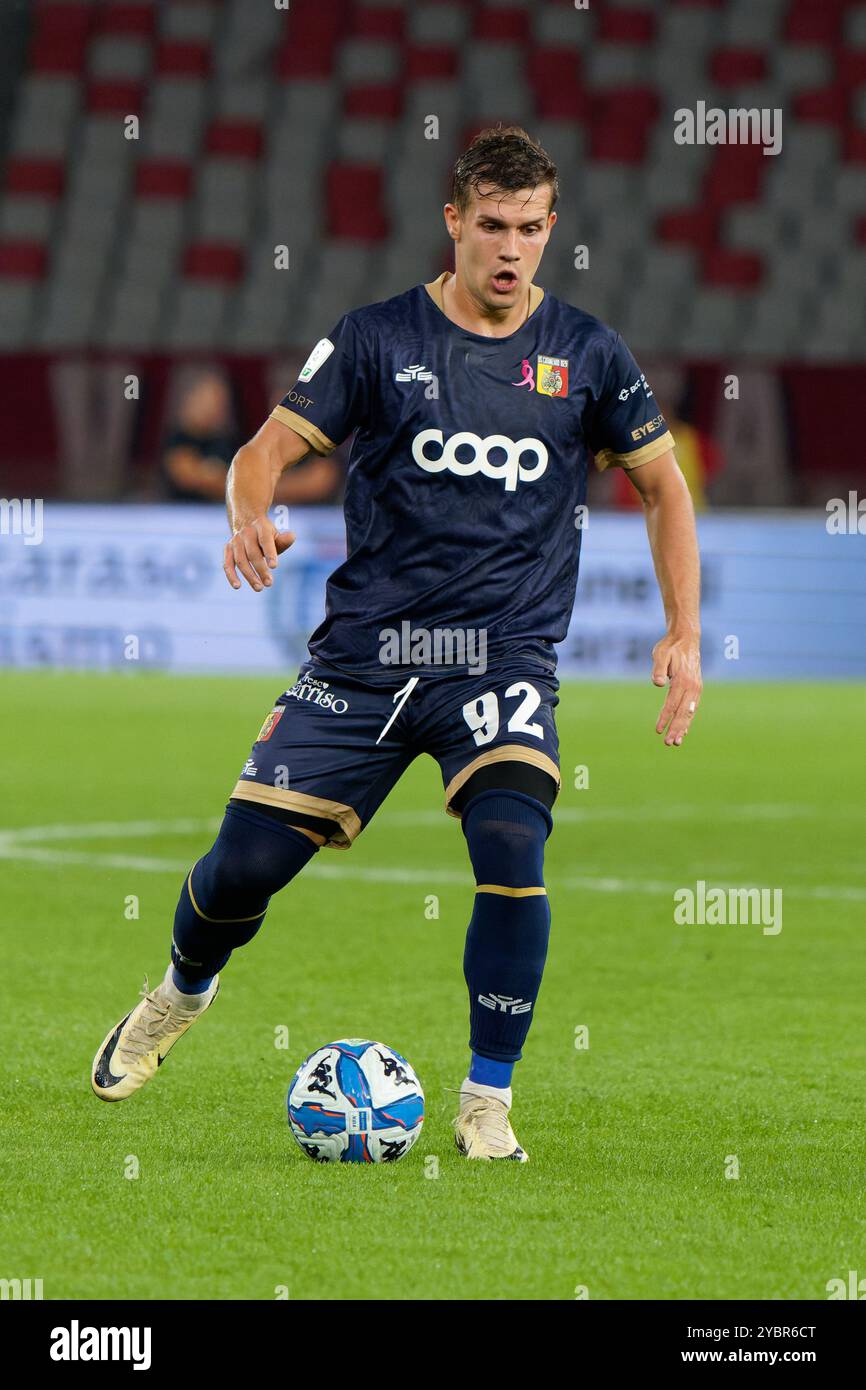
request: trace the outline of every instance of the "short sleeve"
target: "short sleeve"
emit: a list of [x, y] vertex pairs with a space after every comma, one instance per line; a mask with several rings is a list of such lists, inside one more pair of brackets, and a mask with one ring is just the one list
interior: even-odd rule
[[617, 335], [612, 355], [586, 433], [587, 441], [595, 456], [596, 466], [600, 469], [616, 466], [633, 469], [674, 448], [674, 440], [666, 421], [659, 409], [650, 385], [621, 337]]
[[271, 413], [271, 417], [290, 427], [303, 437], [319, 454], [328, 455], [368, 418], [372, 361], [366, 343], [352, 315], [345, 315], [327, 338], [322, 338], [312, 350], [295, 383]]

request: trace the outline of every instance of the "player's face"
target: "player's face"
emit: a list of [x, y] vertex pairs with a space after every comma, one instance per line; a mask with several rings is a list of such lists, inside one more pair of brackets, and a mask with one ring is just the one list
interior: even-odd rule
[[463, 214], [452, 204], [446, 205], [445, 214], [449, 231], [455, 241], [458, 271], [471, 296], [488, 311], [509, 310], [524, 300], [556, 220], [556, 214], [550, 211], [550, 187], [543, 185], [534, 190], [529, 189], [507, 194], [493, 191], [482, 196], [475, 194]]

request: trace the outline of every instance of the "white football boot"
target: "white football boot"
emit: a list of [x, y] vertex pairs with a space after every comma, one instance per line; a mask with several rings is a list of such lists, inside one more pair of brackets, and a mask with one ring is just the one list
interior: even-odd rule
[[127, 1098], [152, 1078], [173, 1046], [210, 1005], [218, 993], [219, 977], [214, 978], [208, 990], [200, 995], [184, 996], [172, 983], [170, 966], [166, 976], [153, 991], [147, 992], [147, 980], [141, 1002], [112, 1029], [97, 1052], [93, 1064], [91, 1082], [94, 1093], [104, 1101], [117, 1101]]
[[466, 1080], [461, 1087], [459, 1115], [453, 1121], [457, 1148], [466, 1158], [487, 1160], [500, 1159], [527, 1162], [529, 1157], [519, 1144], [512, 1129], [509, 1118], [512, 1097], [511, 1088], [501, 1090]]

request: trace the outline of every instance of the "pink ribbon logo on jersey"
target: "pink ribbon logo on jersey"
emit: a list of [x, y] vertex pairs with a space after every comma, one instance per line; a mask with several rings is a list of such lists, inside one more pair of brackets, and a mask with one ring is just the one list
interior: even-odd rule
[[514, 386], [518, 387], [527, 386], [531, 390], [535, 390], [534, 372], [529, 359], [523, 359], [521, 364], [522, 376], [522, 380], [518, 382], [510, 383]]

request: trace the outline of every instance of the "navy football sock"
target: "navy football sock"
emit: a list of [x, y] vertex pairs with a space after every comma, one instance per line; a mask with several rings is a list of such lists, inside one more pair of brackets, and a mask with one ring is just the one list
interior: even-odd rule
[[271, 896], [294, 877], [318, 849], [309, 837], [256, 809], [229, 805], [216, 840], [210, 851], [195, 864], [182, 889], [175, 916], [171, 957], [174, 982], [183, 993], [197, 993], [207, 989], [211, 980], [227, 962], [233, 949], [248, 943], [260, 928]]
[[[466, 939], [464, 971], [470, 997], [470, 1045], [475, 1059], [486, 1058], [499, 1063], [514, 1063], [521, 1057], [543, 973], [550, 927], [550, 912], [543, 880], [544, 843], [552, 827], [552, 818], [544, 805], [526, 794], [491, 789], [472, 799], [462, 813], [462, 826], [467, 842], [477, 884], [474, 908]], [[508, 1085], [499, 1079], [485, 1084]]]

